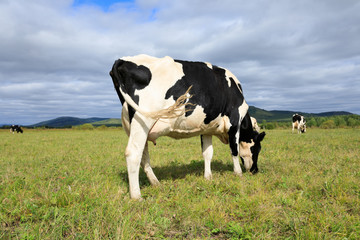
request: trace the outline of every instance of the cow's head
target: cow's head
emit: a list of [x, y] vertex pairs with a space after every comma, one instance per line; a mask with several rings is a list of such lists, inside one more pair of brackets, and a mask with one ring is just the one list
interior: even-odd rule
[[301, 132], [304, 133], [306, 132], [306, 126], [304, 123], [300, 128]]
[[265, 132], [258, 133], [257, 131], [253, 131], [250, 143], [246, 142], [240, 142], [240, 156], [244, 165], [246, 170], [248, 170], [252, 173], [254, 174], [258, 172], [258, 165], [257, 167], [258, 158], [261, 148], [261, 142], [264, 138], [266, 134], [265, 133]]
[[254, 130], [253, 129], [249, 113], [247, 113], [244, 117], [241, 123], [240, 132], [240, 137], [239, 150], [241, 159], [246, 170], [254, 174], [258, 172], [258, 165], [257, 167], [258, 158], [261, 148], [261, 142], [264, 138], [266, 134], [263, 132], [260, 133]]

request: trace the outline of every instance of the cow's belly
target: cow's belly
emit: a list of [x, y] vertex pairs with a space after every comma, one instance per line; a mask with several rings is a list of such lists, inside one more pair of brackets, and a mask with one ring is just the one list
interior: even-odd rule
[[204, 124], [204, 120], [206, 117], [201, 107], [197, 106], [194, 111], [191, 115], [187, 117], [183, 116], [173, 119], [159, 119], [154, 125], [150, 131], [148, 135], [148, 140], [155, 142], [155, 140], [161, 136], [168, 136], [176, 139], [187, 138], [199, 135], [216, 135], [222, 142], [227, 143], [228, 141], [228, 131], [231, 125], [228, 117], [219, 115], [219, 116], [208, 124]]

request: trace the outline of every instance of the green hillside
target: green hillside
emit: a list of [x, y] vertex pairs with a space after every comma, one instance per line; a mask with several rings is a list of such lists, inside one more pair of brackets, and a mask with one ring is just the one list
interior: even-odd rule
[[108, 118], [110, 119], [106, 119], [101, 121], [91, 123], [92, 125], [97, 126], [105, 125], [106, 126], [122, 126], [121, 119], [115, 118]]

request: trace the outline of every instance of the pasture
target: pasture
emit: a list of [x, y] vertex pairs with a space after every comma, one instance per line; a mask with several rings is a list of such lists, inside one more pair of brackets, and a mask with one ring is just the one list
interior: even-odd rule
[[127, 136], [121, 128], [94, 130], [25, 130], [23, 134], [10, 134], [8, 130], [0, 130], [0, 239], [210, 239], [359, 239], [360, 232], [360, 129], [309, 129], [305, 135], [291, 134], [291, 129], [267, 131], [259, 158], [259, 173], [255, 175], [244, 173], [242, 179], [234, 175], [229, 147], [214, 138], [214, 155], [212, 165], [213, 181], [206, 181], [203, 176], [204, 168], [199, 137], [182, 140], [159, 138], [156, 147], [149, 143], [151, 163], [161, 185], [154, 187], [149, 184], [144, 172], [140, 173], [141, 189], [144, 201], [132, 201], [129, 197], [126, 165], [124, 157]]

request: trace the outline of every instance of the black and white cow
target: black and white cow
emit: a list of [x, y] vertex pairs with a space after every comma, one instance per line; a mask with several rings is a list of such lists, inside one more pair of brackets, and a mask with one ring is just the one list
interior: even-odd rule
[[136, 199], [141, 198], [139, 182], [139, 167], [142, 166], [151, 184], [155, 185], [159, 183], [150, 165], [150, 160], [147, 141], [151, 141], [156, 145], [156, 139], [162, 136], [167, 136], [177, 139], [201, 135], [202, 149], [205, 165], [205, 171], [204, 175], [206, 179], [212, 179], [210, 164], [213, 154], [212, 135], [217, 136], [224, 144], [229, 144], [234, 165], [234, 172], [241, 177], [242, 173], [239, 161], [239, 154], [242, 159], [246, 169], [253, 173], [258, 172], [257, 161], [261, 147], [260, 143], [265, 136], [265, 132], [259, 133], [253, 130], [248, 110], [248, 106], [245, 101], [240, 83], [232, 73], [225, 69], [206, 63], [175, 60], [169, 57], [157, 58], [144, 55], [139, 55], [132, 57], [125, 57], [116, 61], [110, 73], [117, 93], [123, 106], [122, 111], [122, 124], [129, 138], [125, 153], [129, 180], [131, 198]]
[[12, 125], [10, 128], [10, 133], [11, 131], [14, 135], [15, 131], [18, 133], [21, 132], [19, 133], [23, 133], [23, 131], [19, 125]]
[[306, 121], [304, 117], [303, 116], [296, 113], [296, 114], [293, 115], [292, 120], [292, 133], [294, 133], [294, 129], [297, 128], [298, 132], [298, 133], [302, 134], [300, 133], [305, 133], [306, 131]]

